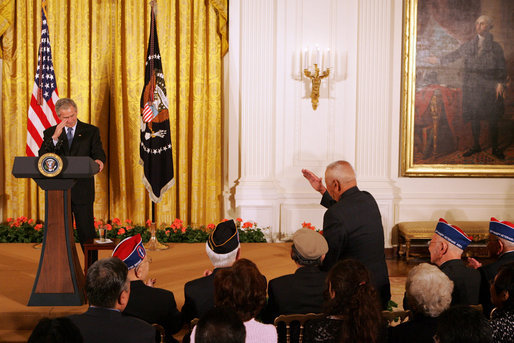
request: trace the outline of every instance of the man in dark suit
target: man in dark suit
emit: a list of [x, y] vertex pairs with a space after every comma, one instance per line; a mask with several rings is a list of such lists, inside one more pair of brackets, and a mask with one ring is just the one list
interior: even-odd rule
[[268, 287], [268, 302], [263, 312], [262, 318], [265, 323], [273, 323], [275, 318], [283, 314], [292, 314], [321, 313], [324, 299], [323, 294], [325, 287], [326, 272], [320, 270], [320, 266], [328, 250], [328, 245], [324, 237], [319, 233], [307, 228], [302, 228], [293, 234], [293, 243], [291, 249], [291, 258], [295, 262], [297, 269], [294, 274], [289, 274], [270, 280]]
[[110, 342], [139, 343], [151, 343], [155, 342], [156, 331], [151, 325], [139, 319], [121, 314], [128, 302], [130, 294], [130, 283], [127, 277], [128, 268], [120, 259], [111, 257], [100, 260], [94, 263], [88, 270], [86, 278], [86, 291], [90, 307], [85, 313], [68, 317], [79, 329], [82, 335], [84, 343]]
[[454, 287], [452, 295], [452, 305], [476, 305], [479, 301], [480, 273], [472, 268], [468, 268], [461, 258], [463, 251], [471, 242], [471, 237], [469, 237], [459, 228], [453, 225], [448, 224], [444, 219], [439, 219], [438, 223], [429, 245], [429, 249], [431, 262], [439, 267], [454, 283]]
[[138, 234], [127, 238], [120, 242], [114, 250], [112, 256], [120, 259], [128, 266], [128, 278], [130, 281], [130, 297], [128, 303], [122, 314], [139, 318], [151, 324], [160, 324], [165, 330], [165, 342], [179, 342], [171, 336], [182, 328], [182, 321], [181, 314], [178, 310], [173, 293], [167, 290], [154, 287], [155, 279], [148, 279], [149, 270], [149, 266], [152, 260], [147, 254], [142, 242], [141, 234]]
[[221, 269], [230, 267], [239, 257], [240, 253], [240, 248], [238, 232], [234, 220], [220, 222], [209, 236], [206, 246], [206, 252], [214, 267], [212, 272], [208, 271], [204, 273], [204, 277], [187, 282], [184, 288], [185, 302], [182, 308], [182, 314], [186, 324], [195, 318], [199, 318], [209, 310], [214, 307], [214, 275]]
[[[55, 105], [56, 112], [62, 122], [45, 130], [43, 142], [39, 151], [39, 156], [49, 152], [64, 156], [89, 156], [98, 164], [100, 173], [102, 171], [106, 160], [106, 156], [102, 146], [99, 130], [97, 127], [82, 122], [77, 119], [77, 106], [73, 100], [68, 98], [60, 98]], [[90, 240], [95, 238], [93, 206], [95, 195], [94, 177], [83, 179], [78, 179], [71, 191], [72, 212], [75, 220], [81, 245]], [[99, 258], [96, 250], [90, 253], [89, 261], [94, 262]]]
[[507, 73], [504, 52], [500, 44], [494, 40], [490, 31], [493, 26], [493, 19], [486, 15], [481, 15], [475, 22], [476, 35], [471, 40], [464, 43], [454, 51], [439, 58], [432, 56], [427, 59], [428, 63], [446, 65], [458, 60], [463, 60], [462, 81], [462, 117], [465, 122], [470, 122], [473, 139], [473, 145], [462, 156], [467, 157], [482, 151], [480, 144], [481, 121], [488, 121], [489, 127], [489, 138], [493, 155], [504, 161], [505, 157], [499, 143], [499, 121], [504, 113], [504, 96], [507, 80]]
[[303, 169], [302, 172], [305, 178], [309, 181], [313, 188], [323, 195], [321, 205], [327, 207], [323, 222], [323, 234], [328, 243], [329, 249], [322, 265], [322, 270], [329, 270], [337, 261], [350, 258], [356, 259], [365, 265], [369, 272], [374, 286], [380, 298], [381, 304], [385, 310], [391, 297], [387, 266], [385, 261], [384, 242], [384, 233], [379, 208], [373, 196], [369, 192], [358, 190], [355, 173], [351, 165], [346, 161], [336, 161], [327, 166], [325, 174], [326, 188], [323, 184], [322, 180], [309, 170]]
[[487, 246], [491, 256], [498, 256], [497, 260], [487, 265], [483, 265], [471, 257], [468, 260], [473, 268], [477, 268], [481, 275], [480, 295], [479, 297], [480, 303], [483, 307], [484, 314], [488, 317], [493, 307], [490, 294], [490, 284], [494, 279], [500, 267], [509, 263], [514, 262], [514, 224], [506, 221], [501, 222], [495, 218], [491, 218], [489, 229], [489, 240]]

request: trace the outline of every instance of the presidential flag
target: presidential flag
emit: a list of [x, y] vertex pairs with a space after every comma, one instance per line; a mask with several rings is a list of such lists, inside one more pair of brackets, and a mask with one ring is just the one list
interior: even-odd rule
[[145, 81], [140, 102], [141, 115], [140, 120], [141, 133], [140, 152], [140, 163], [144, 168], [143, 182], [150, 195], [151, 200], [156, 203], [160, 201], [165, 191], [169, 189], [174, 183], [173, 159], [172, 152], [169, 116], [167, 96], [157, 35], [155, 14], [152, 6], [150, 34], [145, 67]]
[[38, 62], [32, 94], [28, 112], [26, 152], [27, 156], [38, 156], [38, 151], [43, 141], [43, 133], [45, 129], [55, 125], [60, 121], [55, 111], [55, 102], [59, 99], [54, 71], [52, 60], [51, 49], [46, 14], [46, 1], [43, 1], [42, 8], [42, 16], [41, 35], [38, 54]]

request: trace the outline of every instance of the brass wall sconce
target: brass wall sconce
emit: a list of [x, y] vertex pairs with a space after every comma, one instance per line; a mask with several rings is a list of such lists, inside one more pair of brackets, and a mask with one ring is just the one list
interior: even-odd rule
[[308, 69], [304, 69], [304, 75], [312, 80], [311, 101], [313, 110], [317, 109], [319, 101], [319, 95], [321, 80], [329, 76], [330, 72], [330, 68], [328, 68], [320, 74], [320, 70], [317, 64], [314, 64], [314, 74]]
[[331, 66], [330, 62], [331, 60], [331, 54], [329, 48], [324, 52], [322, 57], [318, 46], [309, 53], [307, 49], [304, 50], [303, 63], [303, 75], [311, 80], [311, 94], [310, 96], [313, 110], [317, 109], [319, 103], [321, 80], [330, 76]]

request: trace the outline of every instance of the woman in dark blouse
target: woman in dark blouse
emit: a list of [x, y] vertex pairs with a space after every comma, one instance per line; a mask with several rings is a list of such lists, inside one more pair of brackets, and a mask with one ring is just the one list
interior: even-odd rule
[[491, 295], [491, 300], [495, 307], [491, 315], [491, 321], [490, 323], [493, 330], [493, 343], [514, 343], [514, 262], [501, 266], [490, 289]]
[[305, 329], [304, 342], [328, 343], [333, 342], [347, 342], [374, 343], [382, 341], [381, 336], [384, 330], [379, 301], [375, 290], [370, 284], [369, 274], [364, 265], [358, 261], [349, 259], [341, 261], [332, 267], [327, 276], [327, 299], [324, 305], [325, 317], [307, 322]]

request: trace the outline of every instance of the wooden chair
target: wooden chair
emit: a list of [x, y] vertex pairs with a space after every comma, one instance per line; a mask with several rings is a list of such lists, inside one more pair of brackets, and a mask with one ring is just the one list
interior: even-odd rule
[[483, 308], [482, 304], [479, 304], [475, 305], [469, 305], [471, 308], [476, 310], [480, 312], [483, 312]]
[[199, 318], [193, 318], [190, 323], [190, 328], [191, 332], [192, 330], [197, 324], [199, 320]]
[[160, 343], [165, 343], [165, 329], [160, 325], [155, 323], [151, 325], [156, 328], [156, 329], [159, 333], [160, 337]]
[[303, 343], [303, 333], [305, 322], [309, 320], [320, 318], [324, 316], [324, 314], [318, 314], [310, 313], [308, 314], [300, 314], [280, 315], [274, 320], [274, 324], [277, 329], [279, 324], [284, 322], [286, 329], [286, 342], [291, 343], [291, 323], [295, 322], [299, 322], [299, 329], [300, 327], [298, 343]]
[[388, 323], [388, 325], [399, 320], [400, 324], [406, 321], [411, 315], [411, 311], [403, 311], [399, 310], [395, 311], [388, 311], [384, 310], [383, 312], [382, 310], [382, 316]]

